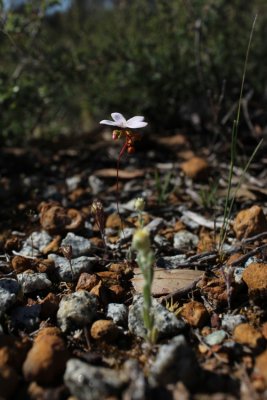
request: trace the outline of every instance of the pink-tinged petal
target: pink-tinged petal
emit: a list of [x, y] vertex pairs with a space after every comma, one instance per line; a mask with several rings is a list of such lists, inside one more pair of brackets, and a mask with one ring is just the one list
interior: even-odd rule
[[112, 126], [117, 126], [117, 123], [113, 121], [107, 120], [103, 120], [98, 123]]
[[111, 115], [113, 119], [116, 123], [117, 126], [122, 128], [126, 127], [126, 120], [122, 114], [120, 113], [115, 112], [111, 114]]
[[127, 123], [127, 127], [133, 129], [141, 128], [147, 126], [148, 124], [147, 122], [139, 121], [132, 121], [128, 120]]

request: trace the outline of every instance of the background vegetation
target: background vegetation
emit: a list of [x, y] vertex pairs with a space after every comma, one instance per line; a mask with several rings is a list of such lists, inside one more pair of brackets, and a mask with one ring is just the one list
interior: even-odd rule
[[224, 117], [238, 99], [245, 54], [252, 22], [255, 14], [259, 14], [253, 40], [244, 95], [250, 99], [250, 110], [256, 109], [259, 116], [267, 103], [267, 48], [265, 44], [267, 35], [267, 0], [257, 0], [245, 2], [241, 0], [155, 0], [115, 1], [113, 7], [104, 7], [102, 1], [73, 1], [72, 7], [65, 13], [50, 15], [47, 11], [48, 1], [29, 1], [24, 7], [6, 11], [1, 8], [0, 54], [0, 137], [7, 141], [19, 141], [37, 136], [44, 136], [62, 133], [78, 133], [90, 130], [99, 119], [107, 118], [112, 111], [119, 111], [130, 117], [142, 113], [158, 129], [173, 129], [197, 121], [210, 130], [218, 130]]

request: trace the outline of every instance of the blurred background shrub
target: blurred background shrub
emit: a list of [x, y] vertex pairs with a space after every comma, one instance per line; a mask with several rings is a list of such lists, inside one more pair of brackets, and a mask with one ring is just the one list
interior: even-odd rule
[[130, 1], [72, 0], [64, 12], [54, 12], [52, 7], [59, 1], [25, 1], [24, 5], [8, 8], [0, 1], [1, 12], [0, 51], [0, 135], [3, 140], [16, 142], [34, 137], [52, 136], [59, 133], [76, 134], [90, 131], [100, 119], [108, 118], [111, 112], [118, 111], [128, 116], [144, 114], [156, 130], [171, 130], [189, 125], [218, 131], [224, 118], [238, 99], [246, 50], [251, 27], [255, 13], [259, 14], [253, 39], [244, 94], [250, 101], [250, 108], [260, 119], [267, 101], [267, 49], [266, 45], [267, 29], [267, 0], [257, 0], [245, 2], [241, 0], [138, 0]]

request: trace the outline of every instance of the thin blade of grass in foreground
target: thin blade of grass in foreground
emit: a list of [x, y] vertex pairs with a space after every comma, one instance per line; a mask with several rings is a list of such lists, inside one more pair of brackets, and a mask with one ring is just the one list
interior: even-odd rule
[[242, 183], [244, 178], [244, 176], [257, 152], [262, 142], [262, 141], [258, 144], [245, 167], [241, 176], [239, 183], [232, 199], [231, 198], [231, 193], [233, 174], [236, 157], [237, 138], [240, 119], [240, 114], [245, 80], [247, 69], [248, 60], [251, 46], [252, 39], [255, 28], [257, 18], [257, 14], [256, 14], [253, 21], [250, 33], [245, 59], [243, 72], [239, 98], [236, 118], [233, 123], [231, 139], [231, 150], [230, 167], [229, 171], [228, 180], [227, 194], [224, 207], [223, 225], [220, 231], [219, 248], [219, 254], [221, 254], [223, 245], [225, 241], [229, 224], [229, 221], [235, 199], [236, 194]]

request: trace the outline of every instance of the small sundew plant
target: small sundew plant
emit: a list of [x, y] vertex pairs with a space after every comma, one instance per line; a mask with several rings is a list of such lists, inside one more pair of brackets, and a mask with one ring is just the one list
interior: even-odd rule
[[119, 167], [120, 161], [125, 152], [131, 154], [135, 152], [135, 141], [141, 139], [141, 134], [132, 132], [133, 129], [137, 129], [142, 128], [147, 126], [147, 122], [145, 122], [143, 116], [135, 116], [127, 120], [125, 118], [121, 113], [115, 112], [111, 114], [113, 121], [109, 120], [104, 120], [100, 121], [100, 125], [101, 124], [112, 126], [118, 128], [113, 131], [112, 136], [113, 140], [124, 139], [124, 142], [120, 150], [117, 161], [117, 209], [119, 215], [119, 206], [118, 208], [119, 200], [119, 190], [118, 186], [119, 180]]
[[72, 265], [72, 258], [73, 254], [72, 247], [71, 245], [64, 245], [66, 246], [61, 246], [59, 249], [63, 255], [66, 259], [68, 261], [72, 276], [72, 281], [74, 278], [74, 273]]
[[103, 205], [99, 200], [94, 200], [91, 206], [91, 213], [94, 217], [95, 222], [99, 230], [104, 247], [107, 249], [105, 233], [105, 215]]
[[141, 270], [142, 274], [144, 278], [143, 293], [143, 318], [144, 326], [146, 330], [146, 337], [148, 341], [153, 345], [156, 341], [157, 337], [157, 333], [154, 324], [154, 317], [152, 312], [151, 314], [152, 300], [152, 287], [154, 271], [153, 269], [154, 257], [154, 253], [151, 248], [151, 244], [150, 240], [149, 233], [145, 228], [143, 228], [136, 231], [133, 237], [132, 246], [137, 252], [137, 262]]
[[143, 213], [145, 206], [145, 201], [141, 196], [140, 198], [136, 198], [134, 205], [134, 207], [138, 214], [138, 224], [139, 228], [143, 228], [144, 224]]

